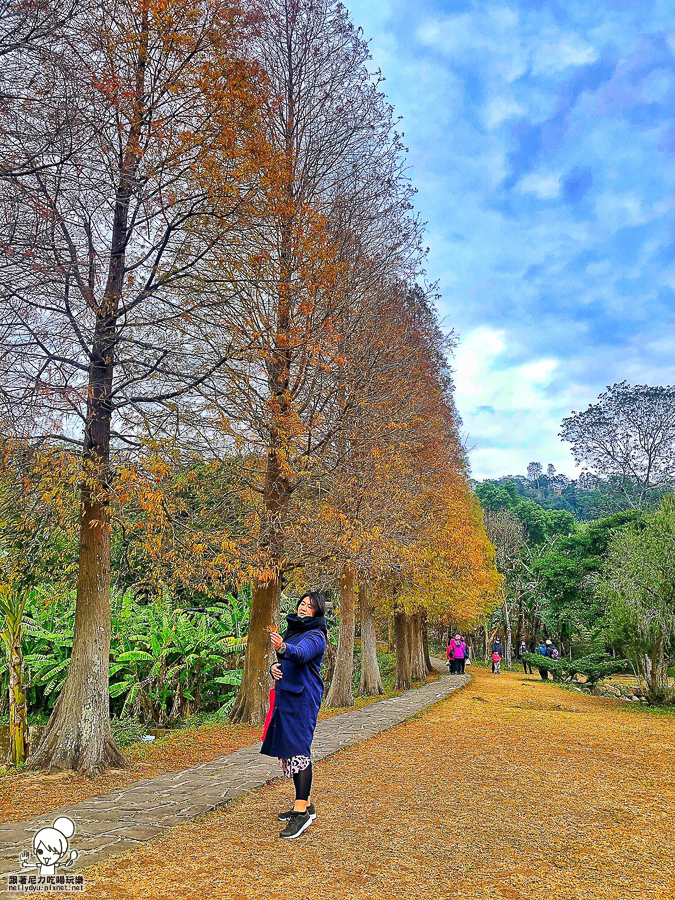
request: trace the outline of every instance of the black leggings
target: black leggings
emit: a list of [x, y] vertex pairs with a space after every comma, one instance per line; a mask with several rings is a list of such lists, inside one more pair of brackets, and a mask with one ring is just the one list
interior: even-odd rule
[[312, 765], [311, 762], [307, 768], [299, 772], [293, 774], [293, 778], [296, 794], [296, 800], [307, 801], [310, 796], [312, 781]]

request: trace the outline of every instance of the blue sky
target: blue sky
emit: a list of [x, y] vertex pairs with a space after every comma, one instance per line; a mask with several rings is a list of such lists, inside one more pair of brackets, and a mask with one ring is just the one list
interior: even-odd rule
[[455, 329], [461, 340], [455, 360], [458, 407], [464, 422], [474, 478], [523, 473], [533, 459], [573, 476], [575, 469], [567, 446], [557, 436], [562, 417], [593, 402], [606, 385], [625, 379], [631, 383], [670, 384], [675, 380], [675, 8], [674, 0], [495, 0], [416, 0], [352, 0], [347, 7], [371, 43], [374, 67], [380, 66], [386, 78], [383, 88], [401, 116], [421, 216], [428, 221], [429, 279], [439, 281], [444, 327]]

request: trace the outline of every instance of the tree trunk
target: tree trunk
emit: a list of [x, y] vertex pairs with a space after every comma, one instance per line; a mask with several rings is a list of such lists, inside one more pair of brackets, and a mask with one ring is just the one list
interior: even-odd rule
[[387, 651], [389, 654], [394, 652], [396, 647], [395, 640], [395, 635], [394, 618], [392, 614], [389, 614], [387, 625], [388, 625], [388, 632]]
[[361, 672], [359, 686], [359, 695], [380, 695], [385, 693], [382, 682], [377, 659], [376, 648], [376, 632], [373, 606], [369, 586], [364, 580], [359, 587], [359, 604], [361, 628]]
[[413, 614], [409, 617], [410, 627], [410, 646], [411, 668], [411, 679], [414, 681], [422, 681], [426, 680], [426, 662], [424, 654], [421, 614], [418, 612]]
[[92, 499], [90, 489], [85, 487], [82, 507], [79, 569], [73, 647], [68, 676], [37, 748], [28, 761], [28, 769], [46, 769], [50, 772], [72, 769], [87, 775], [95, 774], [103, 766], [125, 767], [127, 761], [114, 742], [109, 717], [109, 657], [111, 622], [110, 617], [110, 527], [107, 503]]
[[505, 648], [504, 646], [507, 669], [511, 670], [513, 654], [510, 615], [507, 598], [505, 596], [504, 601], [505, 640]]
[[521, 597], [519, 601], [517, 620], [517, 630], [515, 644], [518, 654], [521, 642], [524, 638], [524, 605]]
[[249, 630], [242, 679], [230, 718], [231, 722], [250, 725], [260, 725], [264, 722], [269, 706], [269, 692], [271, 685], [270, 667], [276, 660], [276, 655], [271, 644], [268, 627], [276, 627], [278, 623], [280, 592], [280, 579], [276, 577], [266, 581], [255, 580], [253, 584]]
[[[110, 488], [110, 441], [112, 410], [111, 405], [116, 327], [116, 313], [123, 282], [123, 235], [127, 234], [124, 212], [117, 207], [113, 232], [113, 251], [106, 291], [97, 316], [89, 372], [89, 390], [83, 455], [84, 473], [81, 489], [79, 564], [73, 646], [67, 679], [37, 748], [28, 761], [29, 769], [44, 768], [51, 772], [73, 769], [82, 774], [92, 775], [106, 765], [121, 767], [126, 765], [125, 758], [114, 742], [109, 717], [109, 658], [111, 625], [110, 582], [111, 529], [109, 508]], [[119, 198], [117, 206], [124, 205]]]
[[293, 143], [293, 85], [289, 81], [289, 118], [286, 124], [285, 148], [287, 159], [285, 178], [282, 190], [287, 206], [280, 214], [279, 268], [276, 286], [276, 318], [272, 352], [267, 366], [269, 430], [263, 491], [264, 510], [259, 545], [262, 552], [268, 555], [270, 568], [274, 573], [273, 580], [254, 584], [244, 670], [242, 680], [230, 718], [233, 723], [256, 725], [263, 724], [268, 707], [271, 678], [268, 667], [276, 660], [269, 638], [267, 627], [278, 623], [281, 583], [281, 573], [286, 541], [286, 515], [294, 488], [295, 474], [289, 469], [289, 445], [295, 427], [290, 388], [292, 356], [291, 318], [295, 264], [293, 237], [294, 208], [292, 175]]
[[648, 668], [649, 677], [647, 694], [650, 703], [658, 703], [663, 699], [668, 685], [667, 668], [665, 659], [663, 633], [659, 628], [658, 636], [652, 651], [651, 658], [647, 657], [649, 663]]
[[422, 635], [424, 659], [426, 670], [426, 674], [431, 674], [434, 670], [433, 666], [431, 662], [429, 650], [427, 617], [426, 610], [422, 614]]
[[268, 627], [278, 627], [281, 586], [281, 569], [285, 540], [286, 513], [292, 493], [288, 475], [280, 461], [283, 454], [283, 437], [276, 427], [270, 436], [274, 446], [268, 451], [263, 495], [265, 511], [261, 529], [260, 547], [269, 557], [268, 564], [273, 576], [266, 579], [254, 579], [245, 661], [242, 679], [230, 718], [233, 723], [251, 725], [262, 725], [268, 709], [271, 680], [268, 668], [277, 660], [269, 636]]
[[113, 248], [106, 292], [98, 310], [89, 371], [89, 390], [83, 454], [84, 473], [81, 489], [79, 564], [73, 646], [67, 679], [37, 748], [28, 761], [29, 769], [45, 768], [49, 771], [76, 770], [82, 774], [92, 775], [106, 765], [121, 767], [126, 765], [126, 759], [114, 743], [109, 717], [109, 658], [111, 625], [110, 600], [110, 570], [111, 530], [109, 504], [110, 492], [110, 440], [112, 411], [111, 402], [117, 310], [123, 283], [124, 237], [126, 233], [127, 198], [118, 196], [113, 233]]
[[410, 631], [408, 619], [404, 611], [396, 611], [394, 614], [394, 625], [396, 640], [396, 688], [402, 690], [408, 690], [411, 686], [410, 649]]
[[9, 735], [10, 741], [7, 762], [15, 766], [22, 764], [26, 759], [27, 743], [26, 702], [24, 686], [24, 663], [21, 645], [21, 623], [17, 628], [12, 628], [11, 645], [8, 662], [9, 668]]
[[338, 645], [334, 674], [326, 699], [326, 706], [333, 708], [339, 708], [353, 706], [354, 702], [352, 687], [356, 613], [355, 582], [353, 568], [348, 564], [343, 567], [340, 579], [340, 625]]
[[[270, 424], [263, 490], [264, 511], [259, 544], [261, 551], [268, 556], [269, 566], [275, 576], [271, 579], [254, 583], [243, 677], [230, 718], [233, 723], [262, 725], [268, 708], [270, 679], [269, 667], [276, 659], [269, 637], [268, 626], [276, 626], [278, 622], [281, 587], [281, 570], [286, 544], [286, 516], [293, 490], [293, 475], [288, 466], [292, 411], [289, 387], [291, 372], [290, 334], [293, 260], [291, 220], [284, 214], [281, 229], [280, 264], [277, 292], [276, 329], [273, 349], [267, 371], [270, 400], [269, 406]], [[291, 186], [287, 185], [289, 200], [292, 195]]]
[[330, 636], [327, 636], [326, 651], [325, 657], [324, 657], [326, 665], [325, 679], [325, 683], [330, 685], [332, 682], [335, 666], [335, 650], [333, 644], [331, 643]]

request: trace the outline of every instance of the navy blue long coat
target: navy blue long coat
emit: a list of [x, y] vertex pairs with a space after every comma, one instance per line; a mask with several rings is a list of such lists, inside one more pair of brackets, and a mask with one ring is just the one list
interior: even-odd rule
[[282, 678], [276, 682], [274, 710], [260, 752], [267, 755], [284, 759], [299, 755], [310, 756], [310, 750], [324, 688], [319, 672], [326, 647], [326, 634], [321, 628], [314, 628], [285, 638], [287, 647], [281, 662]]

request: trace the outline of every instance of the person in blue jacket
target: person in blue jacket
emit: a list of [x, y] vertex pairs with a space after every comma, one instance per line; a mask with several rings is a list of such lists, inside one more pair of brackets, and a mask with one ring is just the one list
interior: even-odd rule
[[324, 689], [320, 668], [326, 647], [327, 631], [325, 619], [325, 600], [319, 592], [309, 592], [301, 598], [296, 613], [287, 616], [288, 626], [283, 638], [276, 632], [271, 632], [271, 641], [279, 660], [270, 669], [275, 682], [274, 705], [260, 753], [279, 758], [284, 775], [294, 781], [296, 797], [293, 809], [279, 814], [278, 819], [287, 823], [280, 833], [280, 838], [296, 838], [309, 826], [317, 815], [310, 798], [312, 778], [311, 746]]
[[[540, 641], [536, 651], [537, 655], [547, 657], [547, 644], [550, 644], [550, 641], [544, 642], [544, 638]], [[544, 668], [538, 667], [539, 674], [542, 680], [548, 680], [548, 670]]]

